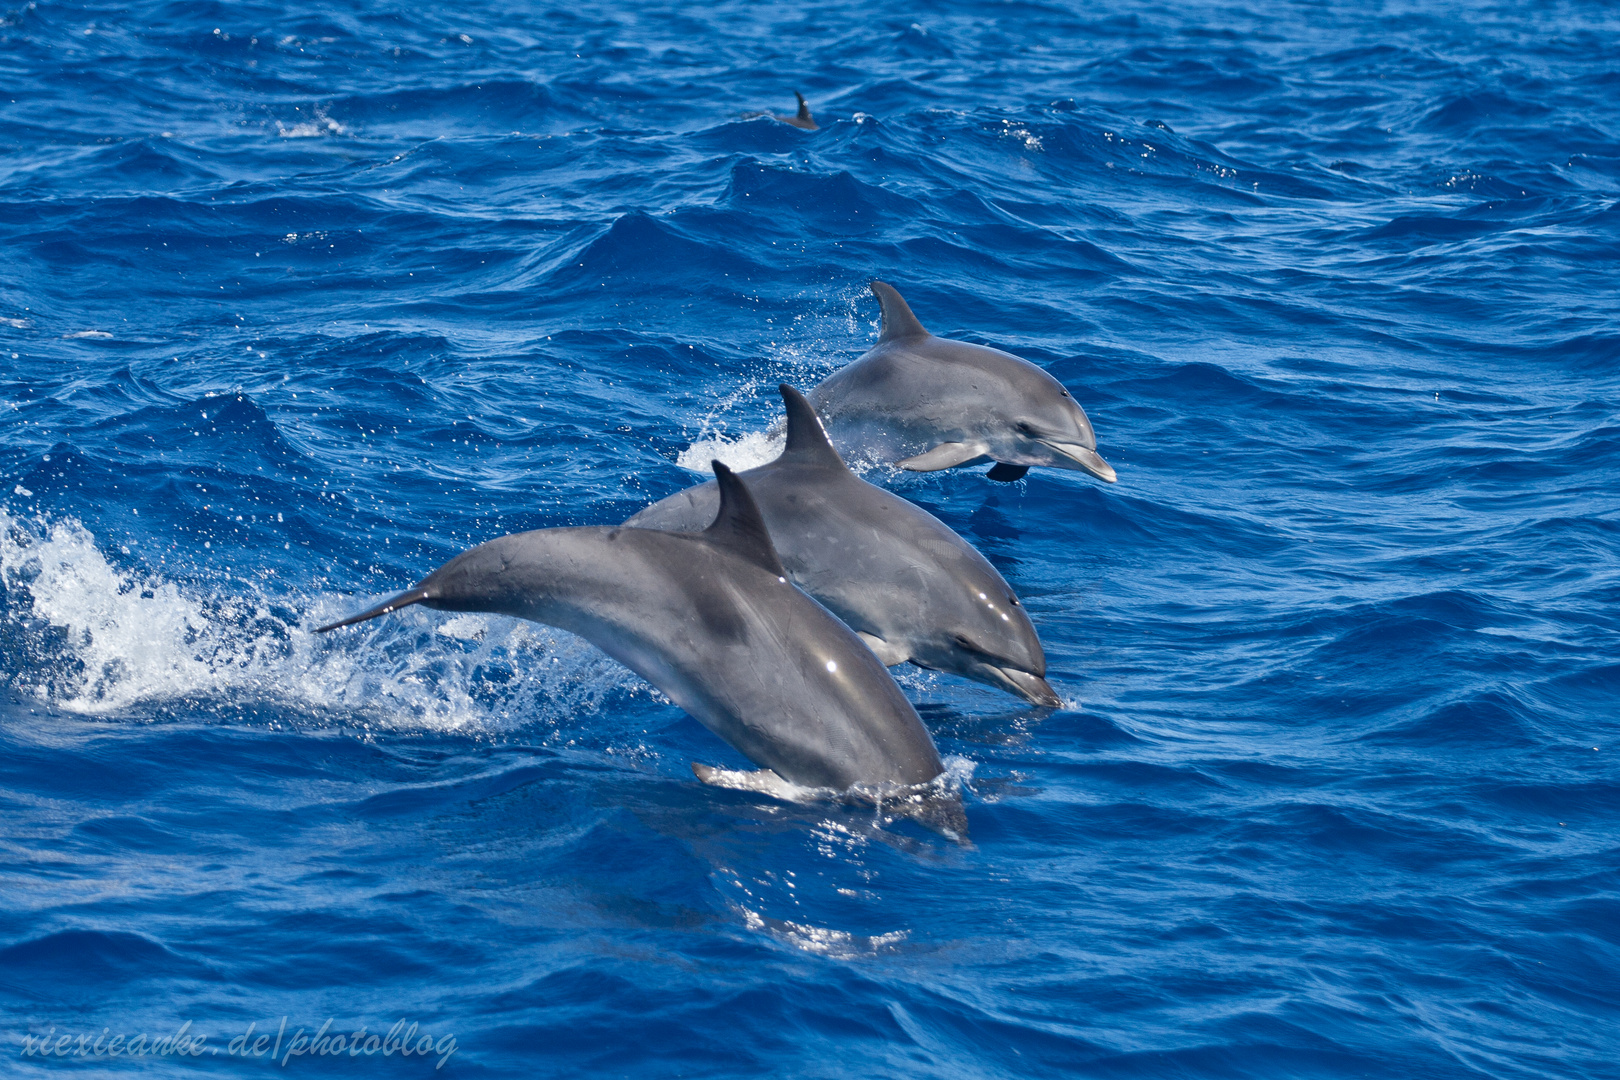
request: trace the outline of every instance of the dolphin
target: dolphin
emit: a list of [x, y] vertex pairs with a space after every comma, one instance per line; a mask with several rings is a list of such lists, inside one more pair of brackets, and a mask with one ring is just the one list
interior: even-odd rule
[[791, 116], [759, 111], [745, 112], [741, 114], [743, 119], [750, 119], [762, 117], [768, 117], [797, 128], [810, 131], [820, 130], [801, 92], [795, 91], [798, 106], [797, 113]]
[[[835, 450], [807, 398], [784, 383], [778, 387], [786, 406], [786, 447], [774, 462], [741, 473], [758, 504], [789, 579], [849, 624], [887, 666], [907, 661], [994, 685], [1040, 706], [1059, 707], [1063, 703], [1045, 679], [1045, 655], [1032, 623], [1008, 583], [973, 547], [930, 513], [855, 476]], [[715, 481], [673, 494], [627, 519], [625, 526], [689, 531], [712, 519], [722, 494]]]
[[[714, 462], [719, 509], [702, 533], [678, 533], [623, 527], [551, 528], [504, 536], [461, 553], [401, 594], [354, 616], [319, 628], [320, 634], [418, 604], [439, 610], [506, 614], [562, 628], [586, 639], [641, 676], [746, 757], [789, 784], [900, 800], [902, 812], [959, 839], [967, 835], [959, 794], [924, 790], [944, 772], [940, 756], [914, 708], [870, 650], [846, 626], [788, 581], [757, 505], [743, 482], [720, 462]], [[717, 771], [693, 765], [700, 778]]]
[[810, 390], [809, 396], [834, 442], [848, 455], [859, 455], [914, 471], [936, 471], [988, 458], [996, 462], [986, 475], [997, 481], [1017, 481], [1034, 465], [1083, 471], [1112, 484], [1116, 471], [1099, 456], [1092, 424], [1068, 390], [1043, 369], [1010, 353], [984, 346], [935, 337], [923, 327], [899, 293], [884, 281], [872, 281], [869, 286], [881, 304], [882, 329], [876, 346]]
[[795, 91], [798, 107], [796, 114], [792, 116], [773, 115], [774, 119], [803, 130], [819, 130], [819, 126], [814, 120], [807, 103], [801, 92]]

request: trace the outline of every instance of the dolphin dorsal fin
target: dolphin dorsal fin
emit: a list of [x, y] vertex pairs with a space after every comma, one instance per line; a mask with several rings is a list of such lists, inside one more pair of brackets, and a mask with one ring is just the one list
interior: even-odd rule
[[798, 104], [796, 119], [807, 122], [814, 123], [812, 115], [806, 100], [799, 91], [794, 91]]
[[812, 404], [803, 394], [784, 382], [777, 387], [786, 407], [786, 446], [779, 460], [788, 459], [801, 464], [812, 464], [846, 470], [847, 466], [832, 444]]
[[922, 326], [905, 301], [893, 287], [883, 281], [875, 280], [870, 283], [871, 290], [880, 302], [882, 321], [879, 343], [919, 336], [928, 336], [929, 332]]
[[772, 543], [761, 512], [755, 500], [741, 479], [731, 469], [715, 459], [711, 464], [715, 474], [720, 496], [719, 508], [715, 520], [701, 535], [707, 540], [780, 577], [786, 577], [786, 572]]

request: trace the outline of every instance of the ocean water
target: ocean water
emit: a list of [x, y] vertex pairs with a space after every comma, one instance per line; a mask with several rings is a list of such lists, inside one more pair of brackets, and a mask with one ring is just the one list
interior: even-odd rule
[[[0, 1072], [18, 1076], [379, 1075], [714, 1077], [1614, 1077], [1620, 1074], [1620, 309], [1620, 14], [1586, 3], [642, 4], [12, 3], [0, 26]], [[401, 588], [470, 544], [524, 528], [612, 522], [696, 479], [708, 458], [766, 460], [779, 380], [807, 387], [861, 353], [877, 333], [870, 278], [892, 281], [934, 332], [1004, 347], [1048, 368], [1085, 404], [1119, 484], [1043, 470], [1001, 486], [974, 470], [868, 477], [930, 509], [984, 551], [1026, 599], [1068, 708], [1049, 713], [952, 677], [897, 669], [964, 791], [971, 845], [843, 807], [699, 785], [689, 763], [747, 764], [654, 690], [576, 638], [512, 620], [411, 611], [330, 637], [310, 628]], [[108, 1056], [113, 1035], [144, 1050], [187, 1024], [188, 1054]], [[807, 133], [748, 112], [788, 112], [802, 89], [823, 128]]]

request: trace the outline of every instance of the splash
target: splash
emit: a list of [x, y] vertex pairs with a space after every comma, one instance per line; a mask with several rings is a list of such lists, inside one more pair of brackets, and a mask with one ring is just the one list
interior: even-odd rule
[[[785, 382], [804, 392], [847, 362], [837, 355], [864, 331], [876, 331], [876, 323], [862, 314], [870, 299], [866, 287], [849, 287], [829, 297], [799, 298], [808, 307], [781, 324], [768, 317], [768, 339], [759, 343], [765, 357], [763, 368], [716, 402], [704, 416], [690, 446], [678, 455], [676, 464], [695, 473], [710, 474], [710, 461], [718, 459], [736, 471], [767, 464], [780, 454], [786, 443], [775, 386]], [[728, 419], [740, 410], [752, 411], [762, 397], [770, 397], [774, 418], [763, 431], [748, 431], [732, 436]], [[863, 473], [869, 463], [850, 461], [852, 467]]]
[[696, 473], [711, 474], [711, 461], [718, 460], [734, 470], [740, 471], [764, 464], [778, 456], [785, 442], [782, 436], [764, 432], [750, 432], [734, 437], [727, 434], [728, 424], [722, 417], [742, 403], [758, 397], [764, 384], [758, 379], [750, 379], [716, 403], [704, 417], [691, 445], [678, 455], [676, 463], [681, 467]]
[[277, 120], [278, 135], [283, 138], [315, 138], [331, 135], [346, 135], [349, 129], [317, 109], [312, 119], [288, 126]]
[[900, 930], [871, 936], [770, 917], [738, 905], [748, 930], [768, 933], [782, 943], [811, 954], [837, 959], [852, 959], [894, 949], [910, 935], [908, 930]]
[[579, 638], [550, 628], [497, 616], [463, 615], [446, 621], [434, 614], [413, 609], [347, 634], [316, 636], [311, 629], [355, 609], [353, 597], [274, 595], [263, 586], [231, 578], [220, 584], [175, 582], [147, 570], [114, 566], [100, 550], [92, 533], [75, 519], [31, 524], [0, 511], [0, 578], [5, 646], [20, 656], [10, 681], [14, 688], [56, 708], [87, 715], [151, 713], [171, 704], [238, 709], [245, 704], [291, 705], [304, 715], [373, 729], [497, 731], [548, 721], [558, 740], [571, 741], [566, 721], [640, 695], [662, 700], [655, 690]]
[[1035, 152], [1042, 152], [1044, 148], [1041, 137], [1033, 133], [1026, 127], [1014, 121], [1008, 120], [1001, 121], [999, 136], [1016, 140], [1022, 144], [1026, 149]]
[[750, 469], [770, 462], [780, 455], [785, 444], [784, 437], [768, 432], [749, 432], [732, 439], [721, 433], [713, 433], [698, 439], [677, 457], [677, 465], [695, 473], [711, 474], [711, 461], [719, 460], [735, 471]]

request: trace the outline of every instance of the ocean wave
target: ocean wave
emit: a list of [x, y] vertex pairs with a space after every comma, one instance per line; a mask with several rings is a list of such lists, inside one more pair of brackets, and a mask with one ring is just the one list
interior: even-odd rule
[[[376, 1025], [375, 1001], [461, 1038], [452, 1066], [506, 1074], [821, 1074], [854, 1059], [875, 1075], [1213, 1074], [1598, 1077], [1613, 1070], [1615, 755], [1615, 275], [1620, 163], [1612, 14], [1589, 5], [1418, 7], [938, 6], [922, 12], [757, 6], [393, 9], [353, 7], [18, 4], [0, 14], [8, 108], [0, 182], [0, 796], [10, 828], [0, 1002], [19, 1031], [169, 1024], [176, 1001], [221, 1044], [248, 1014]], [[517, 621], [414, 610], [325, 637], [310, 629], [405, 587], [465, 547], [520, 529], [615, 522], [706, 475], [713, 457], [743, 468], [774, 457], [778, 381], [808, 389], [875, 343], [874, 277], [896, 284], [930, 330], [1012, 351], [1048, 369], [1085, 405], [1119, 484], [1042, 468], [1006, 485], [975, 469], [864, 475], [940, 516], [1001, 569], [1033, 617], [1065, 707], [1042, 711], [943, 673], [895, 668], [961, 787], [971, 845], [861, 807], [699, 784], [690, 763], [745, 774], [750, 763], [581, 640]], [[780, 124], [799, 89], [821, 130]]]

